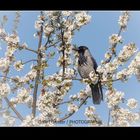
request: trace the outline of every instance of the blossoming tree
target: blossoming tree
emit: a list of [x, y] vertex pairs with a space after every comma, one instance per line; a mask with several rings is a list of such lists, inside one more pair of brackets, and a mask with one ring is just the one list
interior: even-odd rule
[[[122, 38], [121, 33], [126, 30], [129, 19], [129, 12], [123, 12], [119, 18], [118, 23], [120, 27], [118, 34], [112, 34], [109, 38], [110, 47], [105, 55], [105, 59], [101, 61], [97, 69], [99, 75], [95, 74], [95, 71], [91, 72], [88, 79], [79, 79], [77, 71], [78, 57], [78, 53], [71, 50], [77, 45], [71, 43], [75, 32], [80, 30], [83, 26], [88, 24], [92, 18], [86, 11], [41, 11], [40, 14], [35, 22], [35, 26], [36, 32], [34, 36], [38, 41], [38, 46], [34, 47], [34, 49], [25, 43], [21, 43], [19, 37], [17, 30], [18, 24], [20, 20], [20, 13], [16, 11], [13, 29], [11, 35], [7, 32], [4, 26], [8, 19], [5, 15], [1, 21], [0, 32], [0, 39], [2, 43], [6, 45], [6, 50], [4, 56], [0, 58], [0, 111], [1, 125], [4, 126], [59, 126], [59, 123], [68, 119], [82, 108], [86, 104], [88, 104], [87, 99], [91, 97], [91, 92], [88, 84], [92, 83], [96, 84], [99, 80], [98, 76], [100, 75], [100, 79], [104, 92], [104, 100], [107, 104], [109, 109], [108, 122], [103, 122], [102, 117], [97, 114], [94, 105], [85, 108], [85, 117], [91, 122], [87, 125], [94, 126], [129, 126], [139, 119], [139, 112], [133, 111], [137, 106], [137, 100], [133, 98], [126, 100], [124, 93], [114, 88], [113, 83], [119, 80], [125, 83], [134, 74], [140, 81], [140, 54], [134, 42], [129, 43], [124, 46], [122, 50], [117, 54], [116, 48], [119, 43], [122, 43]], [[51, 75], [47, 75], [47, 68], [49, 67], [48, 62], [55, 57], [56, 53], [58, 53], [59, 57], [57, 61], [58, 70]], [[25, 62], [22, 60], [17, 60], [15, 55], [18, 51], [20, 55], [23, 49], [31, 53], [35, 54], [35, 57]], [[17, 71], [22, 71], [24, 67], [27, 63], [31, 63], [30, 70], [24, 75], [19, 77], [15, 75], [10, 76], [10, 72], [13, 68]], [[73, 83], [76, 79], [81, 84], [85, 84], [85, 89], [79, 89], [79, 93], [70, 95], [69, 93], [73, 87]], [[23, 115], [21, 111], [17, 108], [21, 104], [30, 109], [30, 113]], [[125, 64], [132, 57], [134, 58], [129, 65], [121, 69], [121, 66]], [[61, 110], [60, 106], [67, 106], [67, 110]], [[66, 96], [70, 96], [68, 101], [64, 101]], [[122, 107], [120, 103], [125, 103], [127, 107]], [[48, 50], [52, 48], [52, 52]]]

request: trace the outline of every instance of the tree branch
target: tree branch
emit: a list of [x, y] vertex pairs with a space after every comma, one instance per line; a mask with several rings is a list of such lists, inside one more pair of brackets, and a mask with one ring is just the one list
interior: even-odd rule
[[10, 102], [8, 98], [6, 97], [4, 97], [4, 98], [6, 102], [9, 106], [14, 112], [21, 121], [25, 120], [24, 119], [21, 115]]
[[63, 47], [62, 53], [63, 57], [63, 73], [62, 78], [66, 77], [65, 76], [65, 46], [64, 37], [64, 33], [61, 28], [62, 43], [62, 47]]
[[111, 115], [110, 117], [111, 113], [111, 110], [109, 109], [108, 115], [108, 119], [107, 126], [111, 125], [110, 124], [110, 119]]
[[32, 52], [36, 53], [38, 52], [30, 48], [24, 48], [24, 49]]
[[[33, 105], [32, 112], [34, 118], [36, 115], [36, 108], [37, 94], [38, 87], [39, 83], [40, 73], [40, 69], [38, 67], [37, 71], [37, 76], [36, 76], [34, 89], [33, 96]], [[41, 64], [41, 53], [40, 48], [42, 43], [43, 29], [43, 25], [42, 23], [40, 32], [39, 37], [38, 50], [38, 54], [37, 58], [38, 56], [37, 60], [38, 58], [37, 65], [39, 67]]]
[[25, 62], [21, 63], [23, 64], [26, 64], [33, 61], [37, 61], [37, 59], [32, 59], [30, 60], [29, 60]]
[[[9, 97], [4, 97], [5, 100], [8, 105], [14, 112], [21, 121], [25, 120], [24, 119], [21, 115], [16, 109], [10, 102], [8, 98]], [[7, 71], [6, 72], [4, 77], [3, 75], [4, 79], [3, 81], [5, 82], [7, 77], [8, 72], [9, 70], [8, 69], [10, 68], [8, 67]]]

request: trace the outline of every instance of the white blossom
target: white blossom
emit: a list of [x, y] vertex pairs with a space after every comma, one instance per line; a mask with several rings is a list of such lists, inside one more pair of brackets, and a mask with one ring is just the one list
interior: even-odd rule
[[120, 43], [122, 39], [122, 37], [120, 36], [117, 35], [119, 34], [112, 34], [109, 38], [109, 42], [111, 45], [115, 45], [116, 43]]
[[0, 99], [2, 97], [6, 97], [10, 92], [10, 87], [8, 83], [1, 83], [0, 81]]
[[88, 14], [84, 11], [81, 12], [79, 12], [75, 15], [76, 21], [75, 21], [77, 26], [79, 26], [79, 27], [88, 23], [89, 21], [90, 23], [91, 17], [90, 15], [86, 15]]
[[87, 116], [89, 118], [94, 114], [96, 109], [95, 108], [94, 106], [90, 106], [85, 109], [85, 114], [84, 112], [85, 116]]
[[113, 119], [113, 126], [130, 126], [130, 124], [131, 124], [139, 119], [139, 114], [138, 113], [134, 113], [129, 110], [129, 109], [122, 108], [119, 108], [115, 109], [111, 111], [111, 115]]
[[134, 98], [130, 98], [132, 99], [127, 100], [127, 106], [131, 109], [135, 109], [137, 107], [137, 103], [138, 103]]
[[47, 24], [44, 26], [44, 32], [47, 36], [48, 35], [54, 31], [54, 28], [51, 26]]
[[135, 43], [129, 43], [129, 44], [124, 46], [122, 50], [121, 52], [120, 50], [120, 52], [117, 59], [118, 59], [118, 63], [121, 64], [126, 61], [136, 52], [137, 52], [137, 49]]
[[15, 44], [15, 46], [18, 42], [19, 44], [19, 37], [17, 35], [13, 34], [9, 35], [11, 36], [6, 36], [5, 39], [8, 44]]
[[93, 72], [90, 72], [89, 76], [93, 84], [96, 84], [97, 83], [99, 78], [98, 79], [98, 75], [94, 72], [96, 71], [91, 71]]
[[111, 108], [116, 106], [120, 103], [122, 102], [124, 95], [124, 93], [119, 91], [114, 90], [110, 91], [111, 90], [107, 91], [105, 92], [107, 93], [105, 93], [108, 106], [108, 108]]
[[14, 67], [17, 71], [21, 71], [22, 70], [24, 66], [22, 62], [20, 61], [18, 61], [14, 63]]
[[4, 71], [7, 70], [7, 69], [10, 64], [10, 60], [7, 58], [0, 58], [0, 70]]
[[77, 112], [78, 110], [78, 106], [72, 103], [69, 103], [68, 106], [68, 111], [71, 112]]
[[70, 16], [72, 13], [72, 11], [62, 11], [62, 14], [65, 16]]

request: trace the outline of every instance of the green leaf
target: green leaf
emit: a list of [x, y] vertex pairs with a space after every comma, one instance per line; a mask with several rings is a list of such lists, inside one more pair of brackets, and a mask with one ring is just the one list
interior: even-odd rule
[[34, 88], [35, 87], [31, 84], [30, 83], [30, 88]]

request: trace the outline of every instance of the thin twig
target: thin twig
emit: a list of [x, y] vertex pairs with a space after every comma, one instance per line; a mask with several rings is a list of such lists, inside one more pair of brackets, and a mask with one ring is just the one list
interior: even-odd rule
[[46, 48], [47, 48], [47, 44], [48, 45], [51, 34], [52, 33], [50, 33], [46, 42], [44, 46]]
[[74, 101], [76, 100], [72, 99], [71, 100], [62, 102], [57, 104], [56, 106], [55, 104], [55, 107], [61, 105], [73, 102]]
[[25, 48], [23, 49], [36, 53], [38, 52], [30, 48], [25, 47], [27, 48]]
[[29, 60], [25, 62], [21, 63], [23, 64], [26, 64], [33, 61], [37, 61], [37, 59], [32, 59], [30, 60]]
[[45, 48], [49, 48], [53, 46], [54, 46], [60, 42], [60, 40], [58, 40], [58, 41], [50, 45], [46, 46], [45, 47]]

